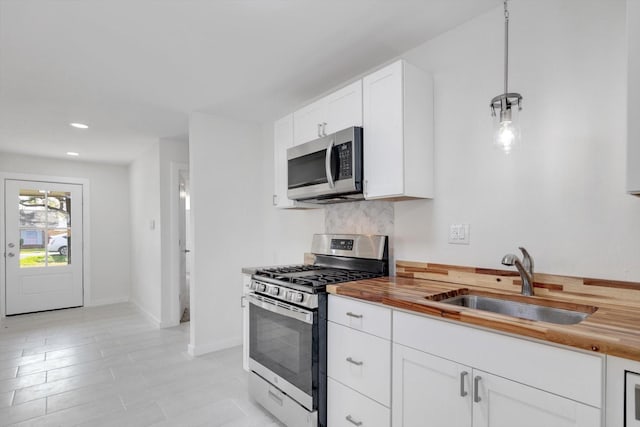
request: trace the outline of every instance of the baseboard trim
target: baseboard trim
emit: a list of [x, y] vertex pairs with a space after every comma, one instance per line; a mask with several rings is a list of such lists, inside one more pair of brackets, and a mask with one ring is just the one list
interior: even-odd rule
[[103, 299], [93, 300], [83, 305], [86, 307], [91, 307], [107, 305], [122, 303], [125, 303], [130, 301], [129, 297], [116, 297], [112, 298], [107, 298]]
[[134, 300], [130, 300], [130, 302], [134, 304], [139, 311], [153, 323], [154, 323], [156, 327], [160, 328], [161, 323], [159, 319], [153, 315], [139, 304], [138, 302]]
[[242, 344], [242, 337], [234, 337], [229, 339], [221, 340], [204, 344], [195, 345], [191, 344], [188, 345], [188, 353], [192, 356], [196, 357], [205, 354], [230, 348], [238, 346]]

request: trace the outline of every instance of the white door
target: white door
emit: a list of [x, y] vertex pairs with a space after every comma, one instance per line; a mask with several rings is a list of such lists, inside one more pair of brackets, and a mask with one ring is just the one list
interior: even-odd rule
[[[460, 364], [400, 345], [394, 343], [393, 350], [393, 399], [392, 406], [393, 427], [470, 427], [472, 419], [471, 408], [472, 403], [471, 378], [472, 370]], [[510, 427], [518, 426], [517, 422]]]
[[474, 396], [474, 400], [479, 400], [474, 404], [473, 413], [474, 427], [592, 427], [598, 427], [602, 426], [600, 409], [596, 408], [553, 394], [480, 371], [475, 370], [474, 375], [474, 382], [478, 384], [478, 394]]
[[336, 132], [352, 126], [362, 126], [362, 119], [363, 115], [362, 110], [362, 81], [359, 80], [337, 91], [326, 97], [326, 133], [328, 134]]
[[323, 98], [315, 102], [302, 108], [294, 113], [294, 145], [298, 145], [318, 138], [322, 136], [324, 122], [326, 122], [326, 98]]
[[188, 170], [180, 170], [179, 175], [179, 185], [180, 189], [179, 194], [178, 222], [179, 242], [179, 251], [180, 255], [179, 266], [180, 288], [179, 292], [180, 316], [180, 322], [186, 322], [190, 320], [190, 275], [189, 264], [187, 261], [187, 255], [190, 251], [187, 231], [188, 227], [190, 204], [190, 192], [189, 185]]
[[82, 185], [34, 181], [25, 181], [5, 179], [5, 253], [6, 295], [5, 306], [7, 315], [81, 306], [83, 305], [83, 219]]

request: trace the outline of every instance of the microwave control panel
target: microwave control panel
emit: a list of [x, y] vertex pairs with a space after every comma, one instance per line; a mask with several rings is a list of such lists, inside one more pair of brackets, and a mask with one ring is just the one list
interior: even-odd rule
[[352, 158], [352, 145], [350, 141], [346, 143], [340, 144], [335, 147], [335, 152], [337, 152], [338, 158], [338, 170], [335, 179], [337, 180], [342, 179], [346, 179], [351, 178], [353, 174], [352, 165], [353, 165]]

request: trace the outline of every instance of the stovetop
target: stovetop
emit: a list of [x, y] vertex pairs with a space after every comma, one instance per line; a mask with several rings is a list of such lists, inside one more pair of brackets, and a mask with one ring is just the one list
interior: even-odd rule
[[293, 266], [277, 267], [261, 269], [257, 270], [254, 274], [254, 279], [266, 279], [271, 283], [287, 286], [288, 284], [295, 285], [294, 288], [305, 287], [309, 288], [309, 292], [317, 292], [323, 290], [327, 284], [331, 284], [371, 278], [380, 277], [381, 274], [355, 270], [340, 269], [316, 265], [295, 265]]

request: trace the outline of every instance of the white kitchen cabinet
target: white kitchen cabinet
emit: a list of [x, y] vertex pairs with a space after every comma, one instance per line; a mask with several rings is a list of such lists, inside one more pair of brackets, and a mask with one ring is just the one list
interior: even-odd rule
[[289, 114], [274, 123], [274, 184], [273, 205], [279, 208], [295, 207], [295, 202], [287, 197], [288, 176], [287, 171], [287, 163], [286, 150], [293, 145], [293, 115]]
[[364, 194], [366, 199], [391, 199], [432, 198], [434, 182], [433, 157], [433, 86], [431, 76], [401, 59], [363, 78], [363, 134]]
[[361, 394], [354, 391], [329, 377], [328, 380], [328, 406], [330, 409], [328, 413], [327, 425], [333, 427], [352, 427], [356, 426], [367, 427], [388, 427], [390, 424], [390, 413], [389, 409], [371, 399]]
[[327, 372], [328, 376], [386, 406], [390, 406], [391, 356], [391, 345], [389, 341], [336, 324], [328, 321], [328, 343]]
[[243, 319], [242, 323], [243, 327], [243, 369], [249, 373], [249, 304], [247, 300], [246, 301], [246, 296], [250, 291], [249, 287], [251, 282], [251, 275], [242, 273], [242, 286], [243, 288], [241, 300], [241, 304], [243, 315]]
[[473, 427], [538, 427], [542, 426], [565, 427], [602, 427], [601, 413], [600, 409], [596, 408], [547, 392], [512, 381], [478, 370], [473, 369], [473, 383], [477, 385], [477, 392], [474, 388], [472, 398], [474, 402], [472, 410], [473, 418]]
[[628, 146], [627, 151], [627, 191], [633, 194], [640, 195], [640, 122], [637, 117], [640, 117], [640, 0], [627, 0], [627, 37], [628, 59], [628, 83], [627, 100], [628, 104], [627, 115], [627, 123], [628, 129], [627, 142]]
[[[424, 415], [428, 409], [438, 421], [432, 426], [514, 427], [564, 426], [602, 427], [602, 384], [604, 359], [601, 357], [512, 337], [418, 315], [393, 311], [393, 366], [392, 411], [393, 427], [426, 426]], [[442, 422], [451, 416], [450, 411], [466, 413], [456, 423]], [[430, 400], [436, 401], [432, 408]]]
[[289, 114], [274, 123], [274, 191], [272, 201], [273, 206], [280, 208], [317, 208], [318, 206], [302, 203], [292, 200], [287, 197], [288, 178], [287, 165], [287, 157], [286, 150], [293, 145], [293, 131], [294, 127], [293, 118], [293, 114]]
[[390, 426], [391, 386], [391, 309], [334, 295], [329, 295], [328, 314], [328, 345], [327, 358], [328, 396], [327, 413], [329, 426], [349, 426], [358, 425], [364, 427]]
[[293, 144], [298, 145], [327, 135], [352, 126], [362, 126], [363, 119], [362, 104], [362, 81], [358, 80], [304, 107], [293, 113], [294, 131]]
[[394, 427], [440, 427], [444, 426], [461, 427], [470, 427], [472, 420], [471, 414], [472, 404], [471, 381], [472, 369], [460, 364], [419, 351], [402, 345], [393, 344], [393, 384], [392, 393], [393, 399], [392, 414]]

